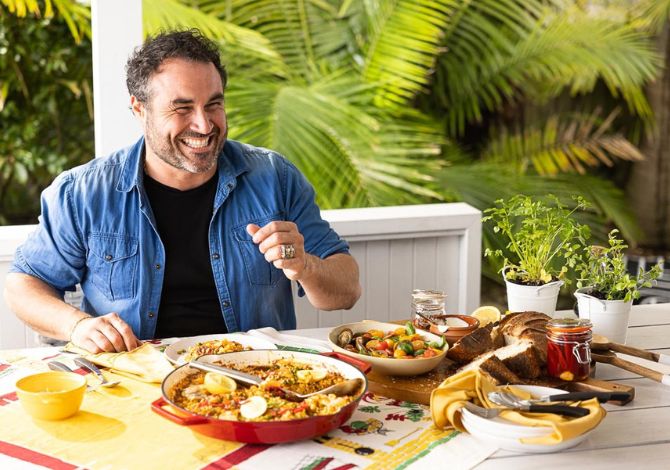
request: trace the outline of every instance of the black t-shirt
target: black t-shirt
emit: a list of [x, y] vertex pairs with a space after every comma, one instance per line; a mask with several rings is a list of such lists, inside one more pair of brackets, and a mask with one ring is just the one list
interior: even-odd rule
[[208, 236], [218, 179], [217, 174], [201, 186], [184, 192], [164, 185], [144, 174], [144, 184], [156, 222], [158, 231], [165, 250], [165, 271], [155, 337], [160, 338], [222, 333], [227, 332], [220, 305], [214, 280], [210, 259]]

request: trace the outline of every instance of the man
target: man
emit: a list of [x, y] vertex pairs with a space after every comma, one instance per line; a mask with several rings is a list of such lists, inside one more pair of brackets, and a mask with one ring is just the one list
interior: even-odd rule
[[[227, 124], [223, 98], [227, 77], [215, 45], [195, 30], [159, 34], [137, 49], [127, 63], [127, 80], [133, 114], [141, 121], [145, 135], [132, 146], [61, 174], [43, 194], [39, 227], [18, 250], [6, 282], [5, 297], [11, 309], [34, 330], [52, 338], [68, 340], [92, 352], [131, 350], [139, 345], [139, 339], [231, 332], [265, 326], [283, 329], [296, 327], [289, 281], [295, 280], [314, 307], [326, 310], [352, 307], [360, 295], [357, 264], [348, 252], [348, 246], [321, 218], [312, 187], [291, 163], [272, 151], [226, 140]], [[80, 310], [63, 302], [63, 293], [80, 283], [85, 297]]]

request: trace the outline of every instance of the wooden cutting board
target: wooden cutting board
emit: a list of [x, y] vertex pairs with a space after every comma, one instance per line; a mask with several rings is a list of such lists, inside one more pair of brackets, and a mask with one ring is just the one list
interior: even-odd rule
[[[379, 375], [372, 371], [367, 376], [369, 384], [368, 390], [376, 394], [399, 400], [429, 405], [432, 390], [438, 387], [441, 382], [453, 372], [452, 362], [446, 358], [437, 368], [426, 374], [408, 377]], [[557, 379], [547, 378], [533, 381], [532, 385], [538, 385], [563, 389], [567, 391], [621, 391], [630, 392], [632, 401], [635, 391], [634, 387], [613, 382], [598, 380], [590, 377], [582, 382], [565, 382]], [[623, 402], [612, 401], [608, 403], [623, 405], [629, 401]]]

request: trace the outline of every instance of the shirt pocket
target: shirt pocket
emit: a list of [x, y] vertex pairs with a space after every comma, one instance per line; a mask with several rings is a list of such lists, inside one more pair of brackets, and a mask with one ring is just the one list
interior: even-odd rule
[[134, 296], [138, 265], [138, 241], [131, 237], [115, 234], [91, 234], [88, 241], [89, 247], [88, 263], [90, 280], [108, 299], [113, 301], [132, 297]]
[[251, 285], [258, 285], [275, 286], [279, 280], [283, 277], [283, 271], [275, 268], [273, 264], [267, 261], [264, 256], [260, 251], [258, 245], [254, 243], [251, 236], [246, 230], [247, 224], [255, 224], [262, 227], [272, 221], [283, 220], [282, 216], [278, 214], [263, 218], [250, 220], [233, 228], [233, 234], [243, 259], [248, 279]]

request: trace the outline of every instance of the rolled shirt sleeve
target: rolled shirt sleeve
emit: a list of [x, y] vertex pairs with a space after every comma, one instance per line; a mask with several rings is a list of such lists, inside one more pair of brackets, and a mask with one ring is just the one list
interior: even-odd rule
[[[295, 223], [304, 238], [305, 252], [323, 259], [338, 253], [349, 253], [349, 244], [343, 239], [331, 228], [329, 223], [321, 217], [320, 210], [315, 201], [315, 192], [312, 186], [298, 169], [291, 163], [285, 159], [281, 159], [285, 164], [282, 184], [286, 198], [284, 202], [288, 214], [289, 220]], [[304, 290], [298, 281], [298, 294], [301, 298], [305, 294]]]

